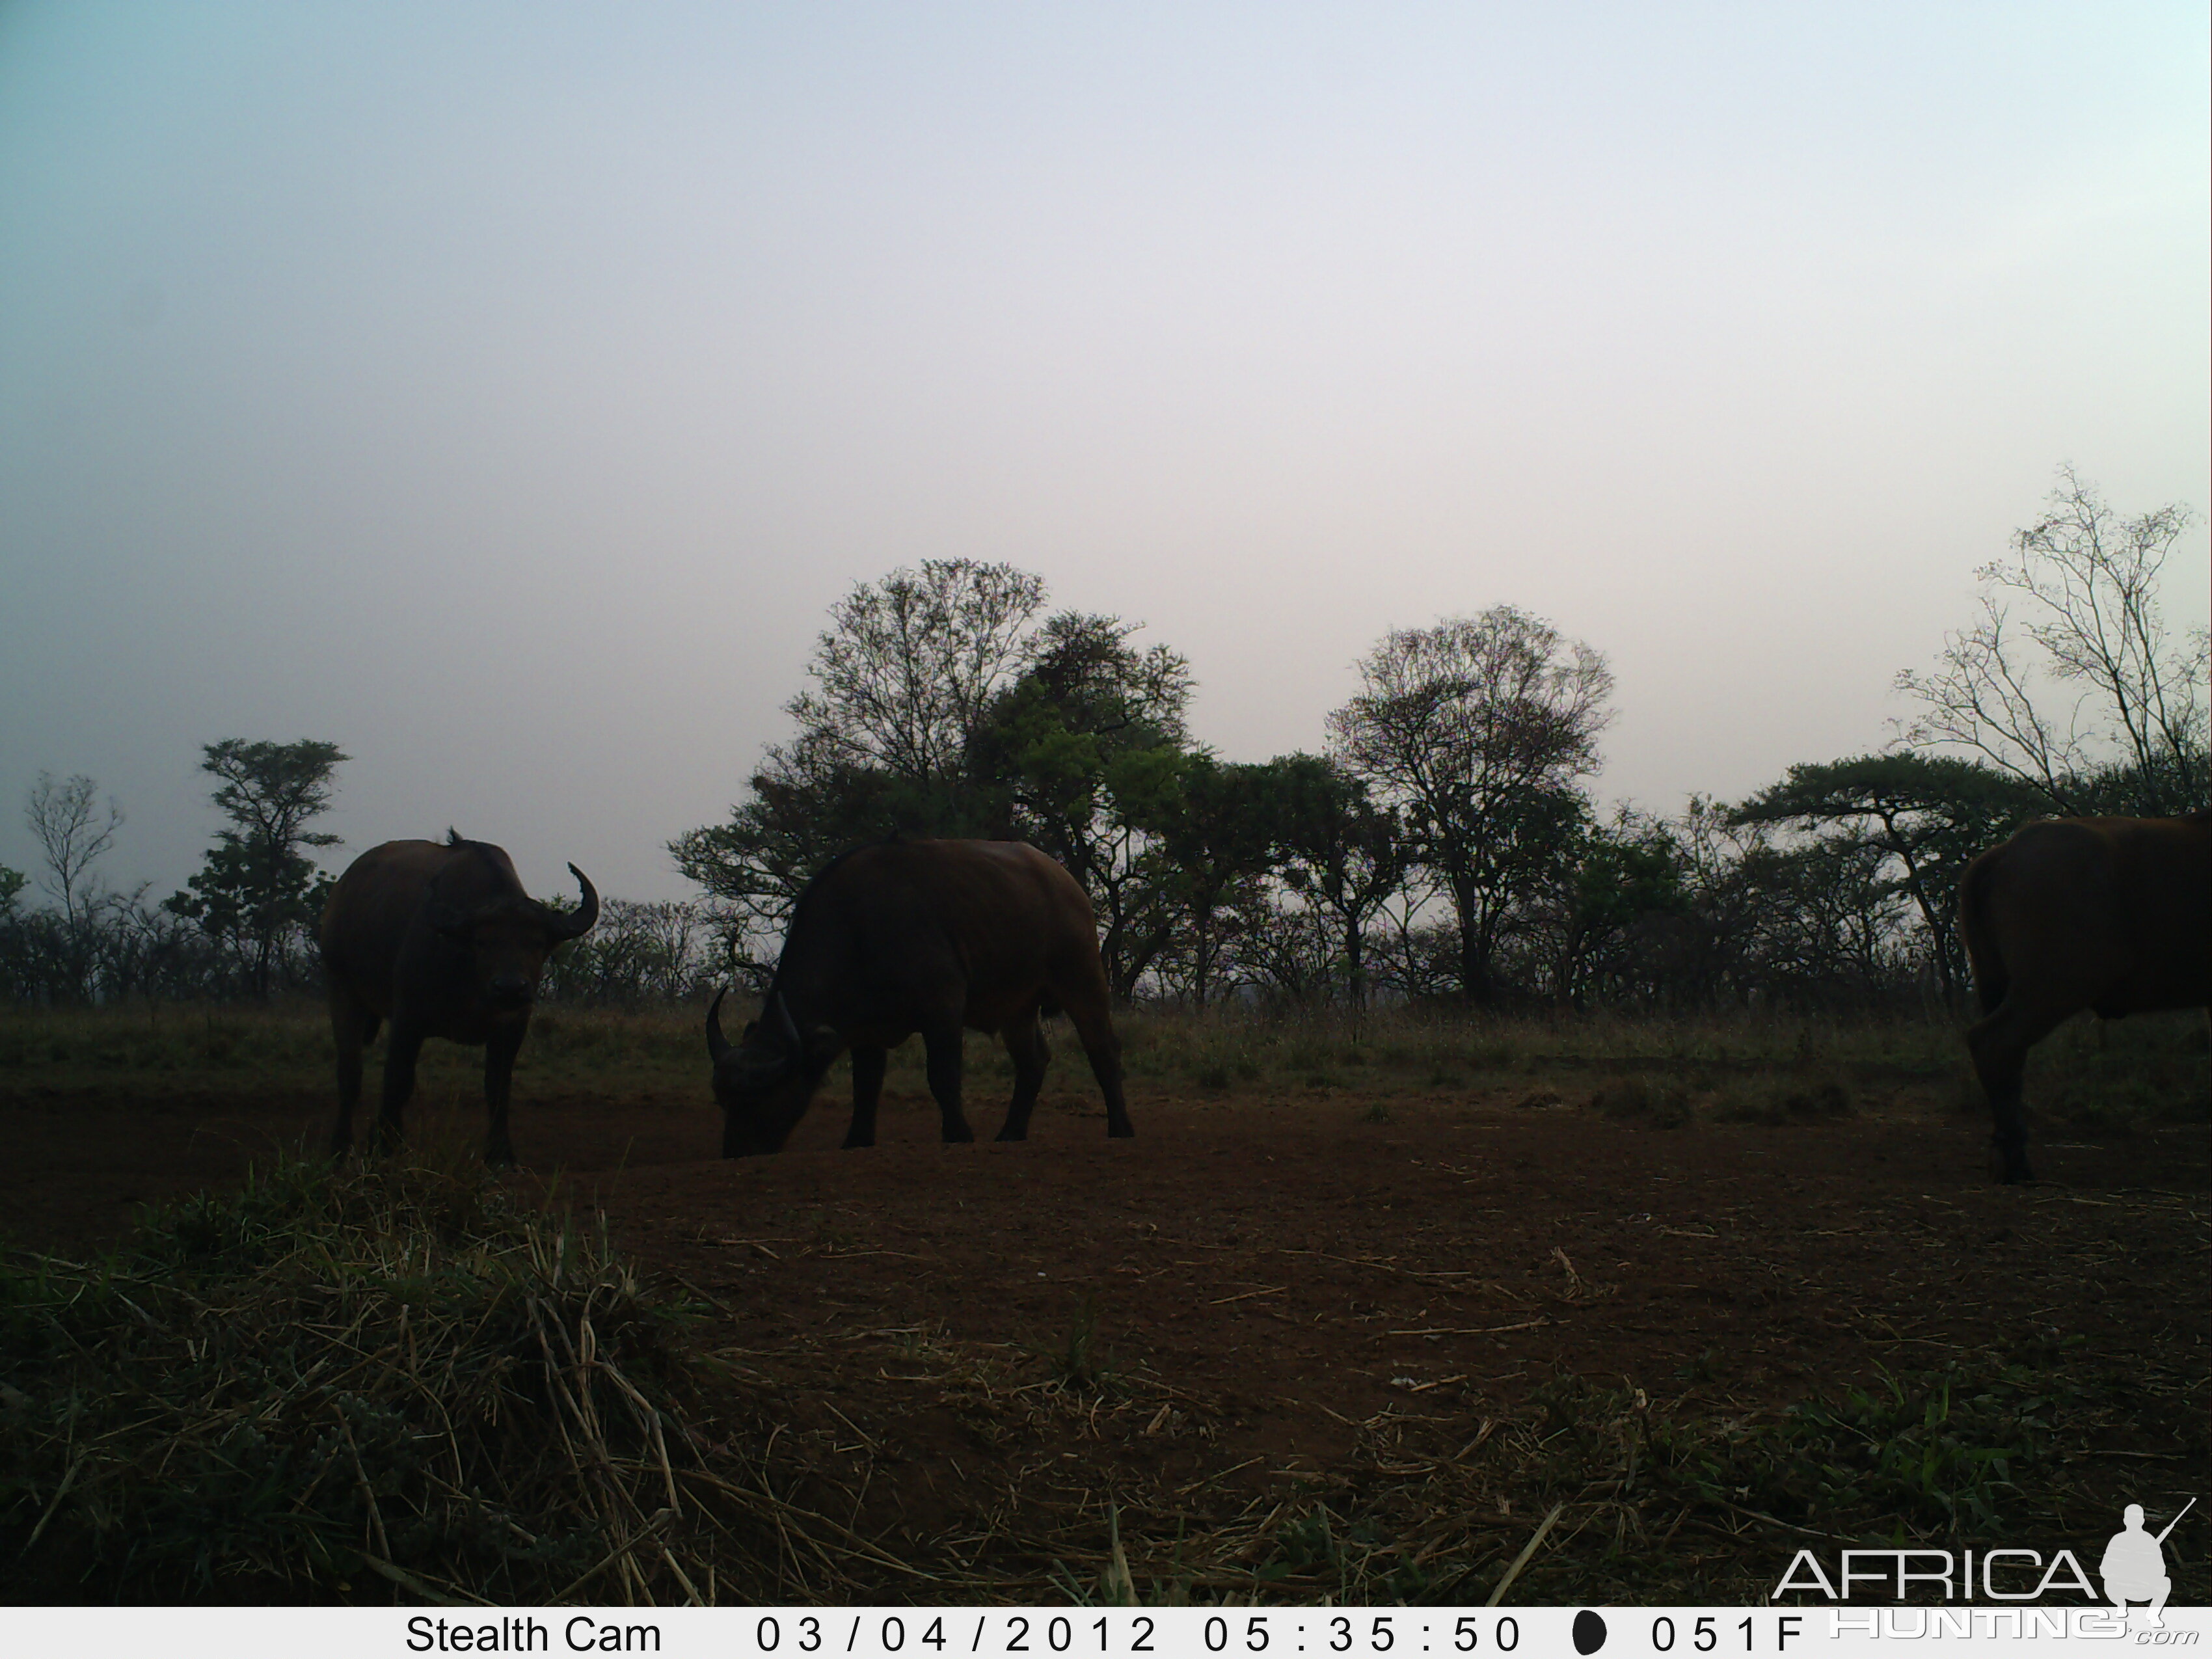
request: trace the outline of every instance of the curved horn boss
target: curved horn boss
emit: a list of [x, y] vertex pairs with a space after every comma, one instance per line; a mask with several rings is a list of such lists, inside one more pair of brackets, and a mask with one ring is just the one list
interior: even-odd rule
[[578, 909], [566, 914], [548, 910], [556, 942], [574, 939], [589, 930], [596, 923], [599, 912], [599, 900], [594, 884], [572, 863], [567, 866], [579, 883], [581, 896]]
[[709, 1008], [706, 1025], [707, 1042], [711, 1060], [719, 1063], [732, 1047], [724, 1032], [719, 1018], [719, 1009], [727, 991], [725, 988], [718, 991]]

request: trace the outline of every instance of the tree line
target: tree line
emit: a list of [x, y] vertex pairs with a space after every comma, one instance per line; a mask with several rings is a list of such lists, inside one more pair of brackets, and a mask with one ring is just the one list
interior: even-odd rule
[[[185, 889], [155, 902], [150, 883], [122, 890], [106, 884], [98, 869], [125, 819], [118, 802], [101, 803], [97, 781], [80, 774], [62, 780], [43, 772], [24, 798], [24, 817], [41, 851], [44, 868], [35, 884], [52, 902], [34, 908], [24, 902], [32, 878], [0, 866], [0, 995], [17, 1004], [85, 1007], [126, 1000], [258, 1001], [322, 988], [315, 928], [334, 878], [314, 863], [313, 853], [338, 845], [337, 837], [309, 826], [333, 804], [337, 767], [349, 758], [331, 742], [227, 739], [203, 749], [203, 769], [217, 780], [210, 797], [226, 821]], [[592, 933], [564, 948], [549, 966], [540, 994], [556, 1000], [638, 1006], [691, 998], [720, 975], [704, 906], [609, 898]]]
[[[1896, 678], [1917, 708], [1882, 752], [1800, 766], [1741, 803], [1692, 797], [1679, 815], [1600, 810], [1590, 791], [1615, 688], [1602, 653], [1512, 605], [1389, 633], [1358, 661], [1358, 690], [1329, 716], [1317, 750], [1232, 763], [1193, 738], [1191, 664], [1123, 617], [1049, 609], [1043, 580], [1004, 563], [933, 560], [854, 586], [834, 605], [788, 713], [793, 733], [767, 749], [726, 819], [677, 836], [668, 851], [703, 903], [605, 902], [599, 927], [556, 957], [544, 989], [550, 998], [630, 1004], [684, 1000], [727, 975], [763, 980], [804, 884], [845, 848], [895, 835], [1021, 837], [1059, 858], [1091, 894], [1115, 994], [1201, 1006], [1231, 999], [1358, 1009], [1376, 1001], [1681, 1010], [1761, 1005], [1813, 1009], [1960, 1004], [1968, 977], [1951, 909], [1965, 862], [2037, 815], [2179, 813], [2209, 799], [2204, 631], [2172, 638], [2156, 604], [2156, 578], [2192, 516], [2179, 505], [2126, 519], [2065, 468], [2043, 515], [1984, 568], [1979, 620], [1948, 639], [1935, 669]], [[93, 1003], [128, 996], [264, 999], [318, 982], [312, 932], [330, 880], [312, 855], [337, 840], [308, 826], [330, 806], [343, 754], [333, 743], [224, 740], [203, 751], [224, 824], [186, 888], [162, 901], [102, 885], [94, 870], [124, 820], [90, 778], [39, 776], [24, 811], [44, 855], [45, 908], [26, 906], [27, 876], [0, 866], [0, 991], [16, 1002]]]
[[814, 872], [844, 848], [893, 835], [1019, 836], [1058, 857], [1091, 893], [1115, 994], [1201, 1006], [1231, 997], [1360, 1007], [1372, 1000], [1685, 1008], [1768, 1003], [1813, 1008], [1960, 1001], [1967, 975], [1951, 910], [1965, 862], [2033, 816], [2179, 813], [2208, 799], [2204, 635], [2171, 638], [2156, 602], [2157, 574], [2191, 519], [2178, 505], [2125, 519], [2065, 468], [2043, 516], [2014, 538], [2011, 557], [1982, 568], [1983, 617], [1949, 640], [1936, 669], [1897, 678], [1919, 710], [1883, 752], [1802, 766], [1740, 804], [1693, 799], [1679, 816], [1600, 811], [1590, 792], [1614, 686], [1602, 653], [1511, 605], [1389, 633], [1358, 662], [1358, 692], [1330, 715], [1320, 749], [1249, 763], [1222, 760], [1189, 732], [1190, 663], [1124, 618], [1048, 608], [1042, 579], [1008, 565], [943, 559], [857, 585], [836, 605], [792, 702], [793, 735], [768, 748], [728, 816], [670, 842], [678, 866], [708, 894], [732, 961], [758, 981], [770, 969], [794, 899]]

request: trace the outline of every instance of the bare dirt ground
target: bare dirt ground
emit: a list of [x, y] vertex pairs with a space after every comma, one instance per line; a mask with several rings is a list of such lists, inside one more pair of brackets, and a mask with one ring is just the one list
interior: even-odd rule
[[[1109, 1143], [1094, 1097], [1049, 1089], [1027, 1144], [942, 1146], [926, 1100], [887, 1097], [877, 1148], [840, 1152], [846, 1109], [825, 1093], [780, 1157], [725, 1163], [704, 1090], [519, 1095], [513, 1132], [532, 1181], [583, 1212], [601, 1208], [617, 1242], [709, 1303], [701, 1334], [755, 1391], [759, 1425], [808, 1452], [811, 1502], [915, 1561], [1009, 1548], [1096, 1558], [1109, 1502], [1158, 1559], [1176, 1528], [1285, 1513], [1319, 1498], [1349, 1515], [1423, 1474], [1474, 1463], [1498, 1425], [1573, 1376], [1661, 1410], [1759, 1413], [1844, 1385], [1979, 1358], [2143, 1380], [2140, 1412], [2105, 1414], [2094, 1443], [2069, 1449], [2100, 1495], [2167, 1512], [2207, 1485], [2200, 1381], [2212, 1373], [2211, 1147], [2201, 1125], [2094, 1144], [2046, 1133], [2035, 1148], [2041, 1184], [2005, 1188], [1989, 1177], [1985, 1125], [1898, 1090], [1837, 1122], [1647, 1127], [1590, 1110], [1587, 1079], [1545, 1089], [1367, 1097], [1357, 1090], [1132, 1091], [1139, 1139]], [[236, 1181], [251, 1159], [320, 1143], [330, 1112], [321, 1092], [0, 1087], [0, 1226], [15, 1245], [79, 1254], [120, 1237], [141, 1205]], [[1773, 1577], [1811, 1534], [1752, 1522], [1719, 1535], [1702, 1519], [1671, 1549], [1685, 1559], [1734, 1551], [1747, 1578]], [[417, 1113], [423, 1133], [480, 1134], [482, 1113], [456, 1085]], [[1541, 1511], [1506, 1486], [1490, 1519], [1509, 1555]], [[1030, 1503], [1088, 1517], [1088, 1537], [1024, 1520]], [[2100, 1547], [2116, 1519], [2083, 1513], [2075, 1548]], [[2205, 1593], [2201, 1528], [2186, 1571]], [[988, 1135], [1000, 1111], [980, 1103], [970, 1116]]]

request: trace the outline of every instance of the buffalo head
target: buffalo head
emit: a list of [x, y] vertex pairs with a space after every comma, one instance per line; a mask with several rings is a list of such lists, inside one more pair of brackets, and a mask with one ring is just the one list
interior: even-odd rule
[[468, 952], [471, 980], [479, 1000], [496, 1015], [525, 1016], [535, 998], [544, 963], [554, 948], [587, 932], [597, 921], [600, 902], [592, 884], [574, 864], [568, 866], [580, 885], [580, 905], [572, 912], [561, 912], [520, 894], [498, 895], [464, 907], [434, 896], [426, 908], [427, 919], [441, 938]]
[[718, 1016], [724, 992], [718, 992], [707, 1018], [707, 1043], [714, 1064], [713, 1087], [725, 1116], [723, 1157], [732, 1158], [779, 1152], [809, 1104], [813, 1093], [839, 1045], [836, 1032], [825, 1025], [804, 1038], [781, 992], [771, 992], [765, 1012], [772, 1016], [764, 1027], [763, 1021], [749, 1022], [734, 1044], [726, 1038]]

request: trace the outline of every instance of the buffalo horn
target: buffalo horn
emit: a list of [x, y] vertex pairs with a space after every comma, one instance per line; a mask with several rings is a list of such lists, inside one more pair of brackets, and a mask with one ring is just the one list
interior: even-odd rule
[[719, 1020], [719, 1007], [726, 992], [726, 988], [718, 991], [710, 1007], [707, 1020], [707, 1040], [711, 1059], [718, 1064], [732, 1046], [726, 1038]]
[[587, 931], [595, 924], [599, 910], [599, 896], [592, 884], [572, 862], [568, 867], [579, 883], [581, 891], [581, 899], [578, 909], [564, 915], [556, 914], [555, 920], [556, 939], [562, 940], [574, 939]]

